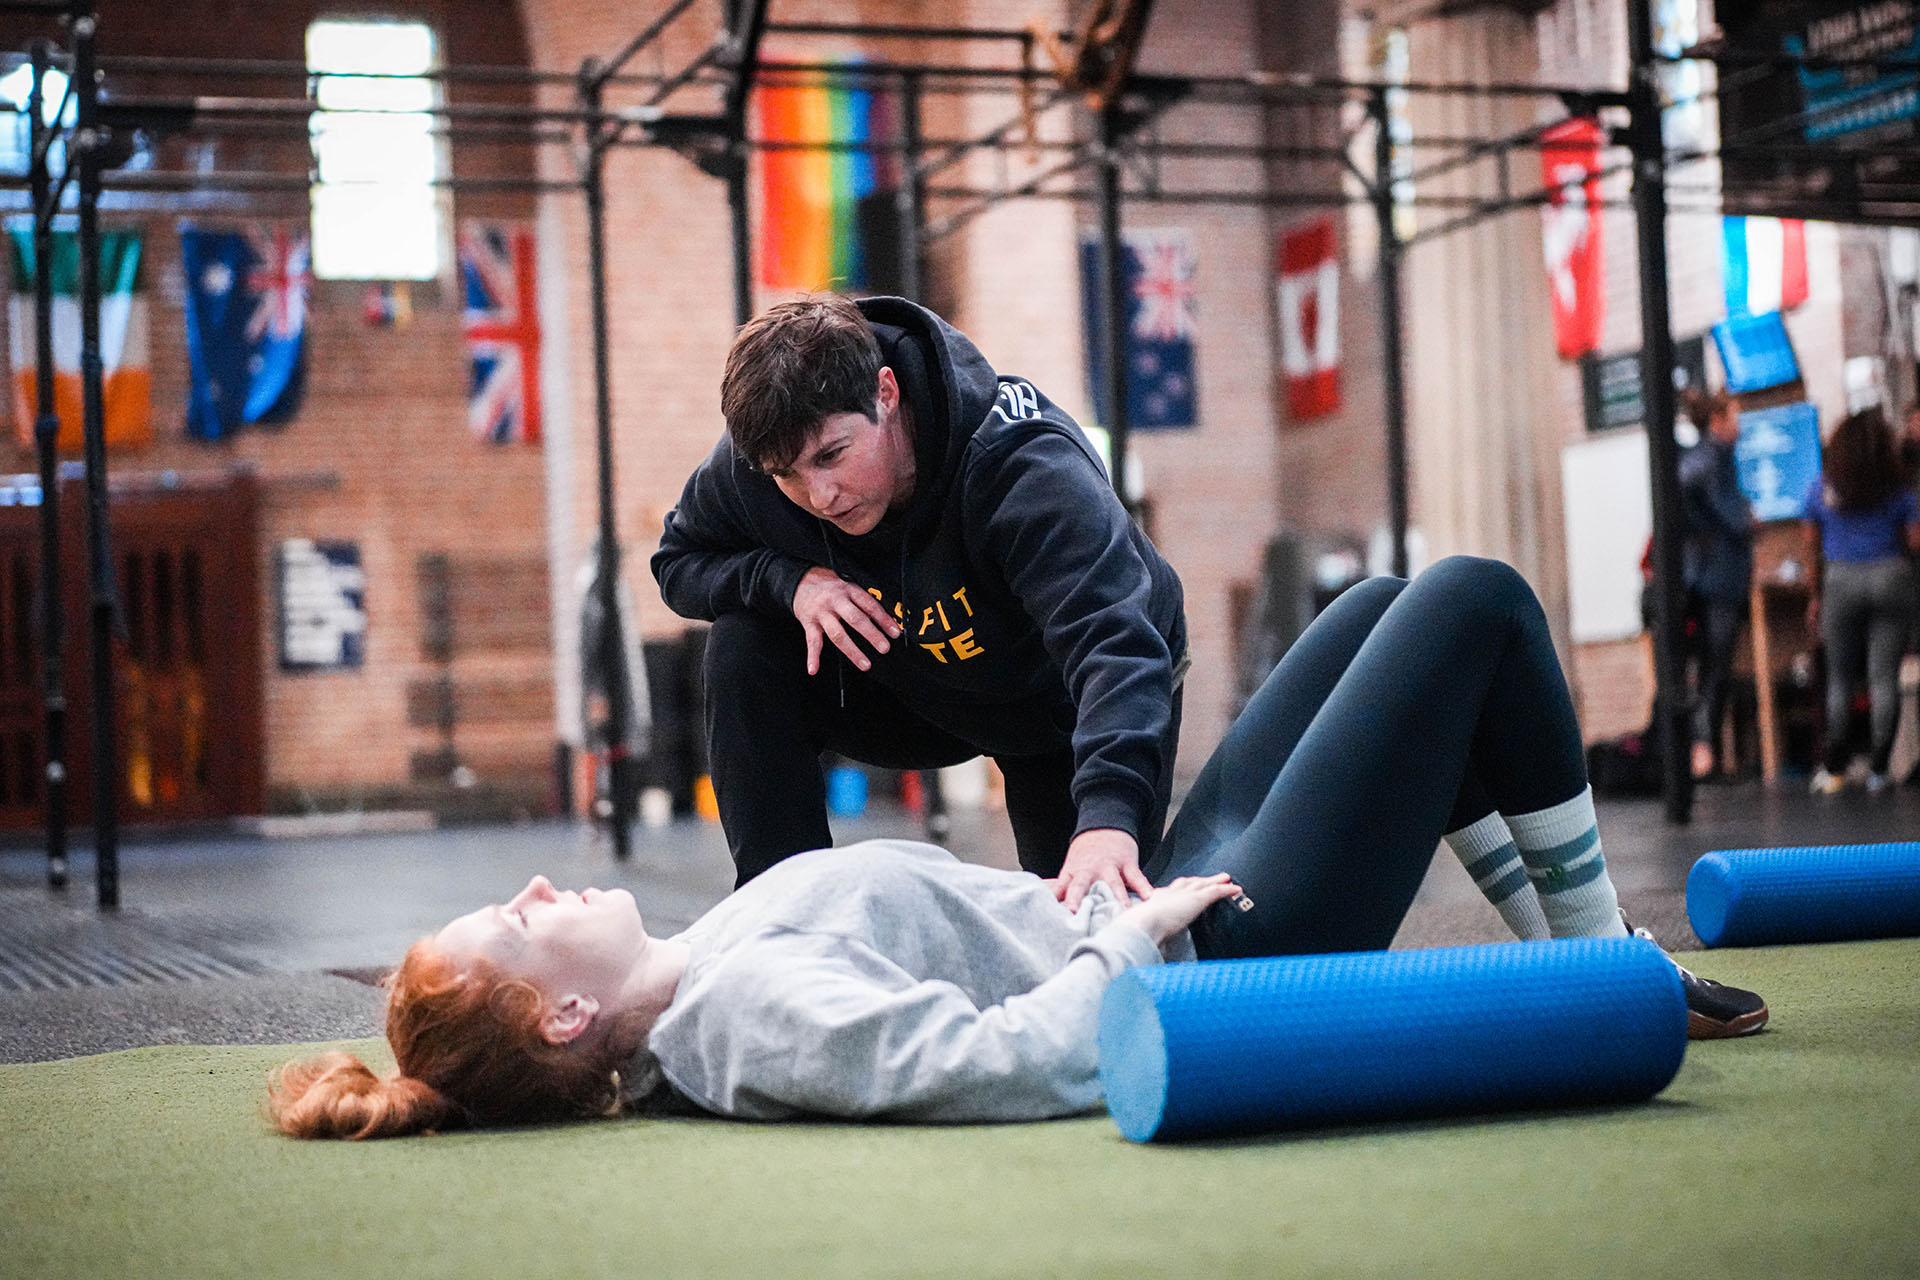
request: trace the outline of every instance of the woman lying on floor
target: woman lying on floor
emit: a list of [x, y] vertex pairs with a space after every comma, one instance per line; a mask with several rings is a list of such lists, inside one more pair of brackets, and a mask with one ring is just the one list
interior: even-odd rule
[[[384, 1080], [341, 1052], [282, 1067], [269, 1094], [275, 1124], [294, 1136], [368, 1138], [445, 1128], [601, 1115], [665, 1083], [708, 1112], [759, 1120], [811, 1115], [927, 1121], [1012, 1121], [1066, 1115], [1099, 1107], [1095, 1033], [1102, 990], [1123, 967], [1175, 960], [1387, 948], [1443, 836], [1521, 939], [1627, 934], [1602, 856], [1574, 711], [1537, 599], [1516, 572], [1496, 562], [1453, 558], [1408, 582], [1376, 578], [1345, 592], [1297, 642], [1245, 710], [1196, 781], [1148, 872], [1158, 890], [1129, 906], [1098, 885], [1072, 914], [1036, 876], [964, 864], [933, 846], [886, 840], [794, 856], [756, 878], [674, 938], [650, 938], [625, 890], [558, 893], [539, 876], [509, 902], [463, 916], [412, 947], [391, 981], [386, 1027], [400, 1072]], [[1695, 1037], [1756, 1032], [1768, 1017], [1760, 997], [1682, 971]]]

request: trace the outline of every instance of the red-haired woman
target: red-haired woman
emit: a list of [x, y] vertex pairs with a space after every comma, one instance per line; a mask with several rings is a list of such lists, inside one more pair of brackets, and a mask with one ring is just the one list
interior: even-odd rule
[[1808, 623], [1822, 633], [1827, 661], [1826, 720], [1828, 746], [1824, 762], [1810, 783], [1814, 793], [1830, 795], [1842, 790], [1850, 754], [1846, 727], [1855, 685], [1867, 684], [1871, 710], [1870, 792], [1889, 786], [1888, 766], [1900, 714], [1898, 673], [1914, 612], [1915, 578], [1910, 553], [1920, 549], [1920, 504], [1908, 485], [1894, 432], [1878, 408], [1847, 416], [1834, 430], [1823, 448], [1822, 475], [1808, 494], [1803, 511], [1809, 562], [1816, 567]]
[[[1389, 945], [1443, 836], [1520, 938], [1627, 934], [1600, 846], [1577, 721], [1539, 603], [1516, 572], [1492, 561], [1451, 558], [1411, 583], [1378, 577], [1346, 591], [1290, 649], [1200, 774], [1149, 868], [1155, 892], [1129, 904], [1098, 882], [1072, 912], [1037, 875], [965, 864], [933, 846], [886, 840], [781, 859], [673, 939], [648, 936], [628, 892], [561, 893], [539, 876], [510, 901], [463, 916], [411, 949], [391, 984], [386, 1026], [399, 1074], [382, 1079], [344, 1053], [283, 1067], [270, 1096], [276, 1124], [295, 1136], [366, 1138], [448, 1127], [603, 1114], [664, 1084], [708, 1112], [764, 1120], [808, 1114], [929, 1121], [1008, 1121], [1071, 1114], [1099, 1107], [1096, 1020], [1105, 985], [1125, 967], [1172, 960], [1379, 949]], [[1682, 971], [1694, 1036], [1722, 1037], [1758, 1031], [1768, 1016], [1760, 997]]]

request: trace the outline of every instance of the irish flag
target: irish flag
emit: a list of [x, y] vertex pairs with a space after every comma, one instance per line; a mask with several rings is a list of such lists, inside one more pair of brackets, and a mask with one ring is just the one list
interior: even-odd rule
[[[895, 251], [888, 238], [892, 228], [891, 163], [864, 149], [782, 149], [778, 145], [760, 151], [762, 233], [759, 278], [768, 288], [802, 290], [870, 288], [886, 273], [882, 260]], [[756, 134], [763, 144], [883, 143], [892, 135], [887, 96], [821, 76], [789, 73], [764, 83], [755, 93]]]
[[[100, 234], [100, 351], [103, 368], [104, 441], [113, 446], [139, 446], [151, 441], [149, 348], [147, 302], [141, 280], [142, 238], [138, 231], [111, 231]], [[59, 420], [58, 449], [77, 453], [83, 448], [80, 364], [81, 328], [78, 295], [78, 243], [74, 232], [55, 232], [52, 256], [52, 324], [55, 372], [54, 401]], [[31, 225], [9, 227], [12, 291], [9, 314], [16, 422], [22, 442], [31, 445], [37, 412], [33, 241]]]

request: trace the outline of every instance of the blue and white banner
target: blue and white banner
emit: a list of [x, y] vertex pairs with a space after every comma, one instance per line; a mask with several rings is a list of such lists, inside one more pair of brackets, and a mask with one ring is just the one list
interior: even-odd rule
[[297, 410], [304, 381], [304, 339], [311, 275], [308, 233], [279, 226], [262, 226], [239, 232], [207, 230], [184, 223], [181, 228], [183, 266], [186, 279], [186, 324], [191, 370], [188, 433], [204, 440], [225, 439], [243, 424], [286, 420]]
[[[1190, 233], [1182, 228], [1123, 232], [1123, 283], [1127, 413], [1129, 426], [1138, 429], [1189, 427], [1196, 423], [1195, 340], [1197, 329], [1197, 258]], [[1080, 248], [1084, 331], [1086, 335], [1087, 364], [1095, 406], [1102, 404], [1106, 350], [1100, 338], [1099, 241], [1083, 237]]]

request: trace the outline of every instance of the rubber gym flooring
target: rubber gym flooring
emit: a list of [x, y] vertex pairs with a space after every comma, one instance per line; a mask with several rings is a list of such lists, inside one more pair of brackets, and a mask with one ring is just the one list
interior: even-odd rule
[[[0, 1276], [1405, 1275], [1458, 1276], [1920, 1276], [1920, 940], [1690, 954], [1695, 969], [1766, 993], [1774, 1026], [1750, 1040], [1693, 1044], [1676, 1082], [1645, 1106], [1316, 1131], [1165, 1148], [1128, 1145], [1104, 1117], [1021, 1126], [937, 1128], [630, 1118], [569, 1126], [362, 1144], [292, 1143], [267, 1129], [258, 1106], [266, 1071], [318, 1041], [383, 1058], [373, 977], [415, 936], [545, 870], [564, 886], [626, 884], [655, 928], [677, 928], [724, 894], [730, 876], [717, 829], [690, 821], [638, 832], [635, 857], [620, 864], [591, 832], [561, 823], [316, 839], [130, 838], [123, 851], [123, 911], [96, 914], [84, 858], [64, 895], [49, 891], [32, 850], [0, 852], [0, 1188]], [[1668, 829], [1654, 803], [1610, 802], [1601, 811], [1608, 856], [1628, 907], [1674, 948], [1694, 946], [1679, 901], [1686, 868], [1706, 848], [1905, 839], [1920, 831], [1920, 794], [1824, 801], [1752, 786], [1704, 789], [1694, 825]], [[1451, 858], [1439, 858], [1397, 946], [1491, 940], [1500, 927]], [[951, 843], [966, 856], [1008, 862], [1003, 819], [963, 815]], [[914, 832], [905, 814], [884, 810], [838, 828], [841, 840]]]

